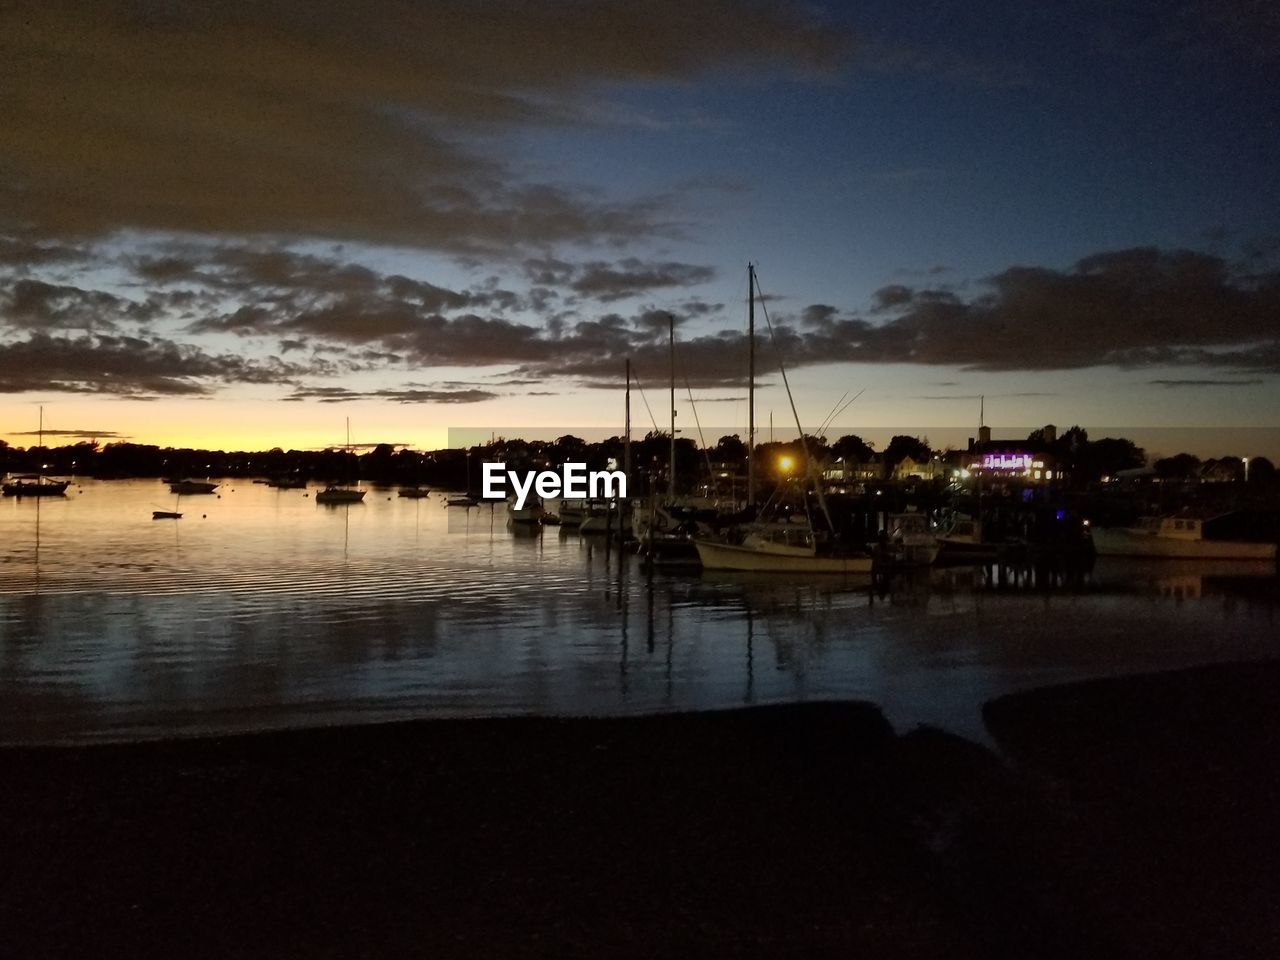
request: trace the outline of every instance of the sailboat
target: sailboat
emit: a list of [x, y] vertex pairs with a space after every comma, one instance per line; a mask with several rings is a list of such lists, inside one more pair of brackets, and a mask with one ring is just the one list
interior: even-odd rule
[[[794, 522], [788, 517], [773, 522], [757, 521], [739, 529], [740, 540], [716, 539], [709, 537], [694, 537], [694, 543], [704, 570], [712, 570], [810, 574], [862, 574], [872, 572], [873, 558], [864, 548], [839, 543], [832, 534], [814, 529], [806, 498], [804, 522]], [[807, 477], [813, 484], [817, 499], [829, 531], [835, 531], [823, 490], [814, 474], [812, 462], [783, 364], [779, 360], [779, 369], [789, 400], [804, 453]], [[754, 265], [748, 263], [749, 313], [750, 397], [754, 400], [754, 309], [757, 287]], [[749, 461], [749, 500], [754, 501], [754, 465]], [[749, 450], [754, 453], [754, 409], [750, 413]]]
[[[52, 480], [40, 474], [28, 474], [14, 477], [2, 485], [3, 496], [25, 497], [30, 496], [63, 496], [71, 481]], [[43, 450], [43, 407], [40, 407], [38, 433], [38, 447]]]
[[[362, 502], [366, 491], [353, 487], [330, 484], [317, 493], [315, 499], [318, 504], [346, 504]], [[346, 439], [345, 452], [350, 456], [351, 450], [349, 417], [346, 421]]]

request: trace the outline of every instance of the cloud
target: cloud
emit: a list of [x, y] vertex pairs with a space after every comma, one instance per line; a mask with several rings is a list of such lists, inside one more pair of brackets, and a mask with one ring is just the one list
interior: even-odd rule
[[337, 403], [361, 400], [385, 400], [405, 404], [431, 403], [436, 404], [467, 404], [481, 402], [497, 398], [499, 394], [486, 390], [473, 388], [465, 389], [428, 389], [417, 387], [363, 391], [337, 386], [316, 386], [312, 387], [300, 387], [284, 399], [289, 401], [316, 400], [325, 403]]
[[127, 439], [129, 435], [107, 430], [79, 429], [51, 429], [47, 428], [42, 431], [11, 431], [9, 436], [40, 436], [63, 437], [77, 439]]
[[85, 253], [82, 249], [53, 243], [36, 241], [21, 237], [11, 236], [0, 236], [0, 266], [21, 267], [71, 261], [83, 258]]
[[154, 302], [138, 303], [100, 291], [85, 290], [74, 286], [51, 284], [37, 279], [24, 278], [14, 280], [6, 289], [0, 290], [0, 325], [18, 329], [38, 330], [59, 329], [112, 329], [121, 321], [144, 322], [155, 317], [160, 312], [160, 305]]
[[1255, 386], [1264, 383], [1263, 379], [1230, 380], [1199, 379], [1155, 379], [1147, 381], [1149, 385], [1160, 386], [1168, 388], [1236, 387]]
[[806, 345], [811, 350], [825, 343], [831, 360], [949, 365], [978, 370], [1051, 370], [1101, 366], [1200, 365], [1280, 372], [1280, 274], [1236, 275], [1222, 258], [1192, 251], [1139, 248], [1101, 253], [1082, 259], [1068, 270], [1017, 265], [989, 278], [980, 294], [966, 301], [951, 291], [893, 287], [891, 297], [878, 296], [876, 309], [896, 303], [896, 317], [874, 324], [856, 317], [833, 319], [811, 333]]
[[[377, 395], [339, 390], [329, 395], [299, 386], [304, 379], [363, 370], [497, 367], [508, 383], [544, 384], [559, 379], [590, 386], [619, 382], [627, 358], [641, 379], [664, 379], [669, 362], [667, 311], [649, 306], [585, 317], [570, 310], [537, 311], [536, 301], [492, 278], [460, 289], [283, 248], [196, 245], [163, 256], [127, 260], [146, 292], [137, 299], [24, 276], [0, 287], [0, 324], [31, 339], [0, 345], [10, 362], [4, 382], [7, 390], [45, 388], [147, 395], [208, 392], [230, 382], [281, 383], [319, 401]], [[792, 370], [834, 363], [898, 363], [997, 371], [1067, 370], [1089, 366], [1191, 368], [1280, 373], [1280, 273], [1246, 272], [1211, 254], [1141, 248], [1095, 254], [1064, 270], [1040, 266], [1013, 266], [977, 285], [967, 298], [952, 290], [896, 284], [878, 289], [863, 314], [820, 303], [775, 312], [772, 332], [757, 335], [757, 369], [763, 377], [777, 370], [780, 358]], [[608, 299], [623, 288], [633, 293], [667, 282], [698, 282], [708, 268], [630, 259], [581, 263], [542, 256], [521, 262], [522, 273], [533, 282], [556, 281], [574, 298], [580, 284]], [[746, 378], [746, 334], [736, 329], [678, 335], [678, 375], [699, 388], [738, 386]], [[245, 346], [249, 355], [275, 344], [279, 356], [253, 360], [157, 337], [150, 327], [178, 317], [190, 338], [231, 334], [261, 341]], [[381, 395], [397, 402], [478, 402], [488, 396], [425, 392]], [[719, 314], [725, 306], [690, 297], [671, 309], [678, 321]], [[466, 386], [487, 393], [497, 383]]]
[[533, 4], [516, 1], [353, 4], [338, 0], [229, 6], [181, 0], [158, 5], [104, 0], [89, 18], [74, 2], [0, 7], [0, 27], [8, 53], [0, 125], [7, 132], [0, 158], [0, 208], [46, 237], [103, 236], [123, 229], [340, 238], [502, 256], [529, 245], [622, 242], [669, 229], [661, 199], [610, 201], [559, 185], [529, 182], [497, 135], [529, 125], [587, 124], [566, 107], [590, 92], [624, 84], [680, 83], [717, 68], [737, 66], [812, 74], [830, 69], [851, 45], [846, 32], [817, 22], [802, 4], [630, 0]]
[[189, 396], [210, 394], [216, 385], [230, 383], [272, 384], [291, 381], [304, 374], [316, 374], [316, 366], [303, 367], [273, 359], [253, 360], [230, 354], [212, 355], [198, 348], [159, 338], [103, 335], [56, 337], [43, 333], [32, 333], [27, 340], [0, 344], [0, 394], [40, 390], [126, 396]]
[[585, 264], [570, 283], [571, 289], [578, 294], [603, 302], [607, 302], [663, 288], [693, 286], [708, 282], [716, 277], [713, 268], [672, 262], [647, 263], [635, 258], [628, 258], [615, 265], [602, 262], [593, 262]]

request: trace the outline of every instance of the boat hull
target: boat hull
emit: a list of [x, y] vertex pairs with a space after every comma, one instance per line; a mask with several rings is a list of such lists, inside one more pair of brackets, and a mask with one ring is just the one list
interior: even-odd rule
[[849, 556], [803, 555], [763, 551], [747, 547], [704, 540], [694, 540], [703, 569], [711, 570], [750, 571], [788, 573], [839, 574], [866, 574], [872, 572], [873, 560], [870, 556], [853, 555]]
[[3, 495], [14, 497], [40, 497], [44, 496], [63, 497], [70, 482], [52, 481], [44, 481], [39, 483], [26, 483], [22, 482], [6, 484], [3, 485]]
[[170, 493], [185, 495], [212, 494], [219, 484], [213, 482], [197, 481], [176, 481], [169, 484]]
[[1171, 537], [1161, 537], [1145, 531], [1134, 531], [1127, 528], [1094, 528], [1092, 535], [1095, 550], [1099, 556], [1117, 556], [1192, 559], [1274, 560], [1277, 552], [1276, 544], [1237, 541], [1179, 539]]
[[363, 502], [365, 491], [350, 489], [332, 489], [318, 492], [315, 496], [315, 502], [322, 504], [338, 504]]

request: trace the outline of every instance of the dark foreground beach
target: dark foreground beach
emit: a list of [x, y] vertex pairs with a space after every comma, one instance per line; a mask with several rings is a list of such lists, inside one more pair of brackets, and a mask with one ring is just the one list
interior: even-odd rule
[[438, 721], [126, 746], [0, 750], [0, 956], [335, 957], [549, 956], [1280, 957], [1280, 663], [1207, 668], [1034, 691], [988, 703], [984, 718], [1003, 754], [927, 728], [897, 736], [874, 706], [841, 702], [647, 718]]

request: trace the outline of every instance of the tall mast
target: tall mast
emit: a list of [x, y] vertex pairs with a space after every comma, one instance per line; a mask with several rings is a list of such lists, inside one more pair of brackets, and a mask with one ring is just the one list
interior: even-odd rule
[[748, 443], [748, 483], [747, 500], [749, 505], [755, 503], [754, 446], [755, 421], [754, 416], [754, 376], [755, 362], [754, 339], [754, 294], [755, 290], [754, 267], [749, 261], [748, 268], [749, 289], [748, 332], [749, 372], [748, 392], [749, 408]]
[[676, 417], [675, 400], [675, 352], [674, 329], [674, 315], [669, 314], [670, 366], [670, 432], [669, 488], [668, 492], [670, 500], [674, 501], [676, 485], [675, 475], [676, 467], [676, 442], [675, 421]]
[[624, 461], [623, 468], [627, 483], [629, 488], [632, 466], [631, 431], [631, 401], [630, 396], [631, 374], [631, 360], [627, 357], [626, 362], [625, 422], [624, 449]]

